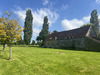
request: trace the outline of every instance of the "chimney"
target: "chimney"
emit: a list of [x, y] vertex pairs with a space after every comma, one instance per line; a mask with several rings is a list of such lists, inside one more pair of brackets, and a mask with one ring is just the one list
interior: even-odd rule
[[51, 30], [49, 33], [50, 34], [52, 34]]

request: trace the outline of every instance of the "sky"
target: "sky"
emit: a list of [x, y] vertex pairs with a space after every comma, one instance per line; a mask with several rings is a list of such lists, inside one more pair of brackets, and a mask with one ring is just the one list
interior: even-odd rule
[[24, 27], [24, 23], [26, 14], [26, 10], [29, 9], [33, 10], [32, 11], [33, 17], [33, 33], [32, 40], [36, 40], [36, 38], [41, 30], [43, 25], [44, 16], [48, 16], [49, 22], [49, 31], [53, 32], [54, 30], [61, 31], [69, 30], [77, 28], [84, 24], [85, 24], [89, 23], [90, 19], [90, 15], [93, 10], [96, 9], [97, 9], [99, 18], [100, 18], [100, 0], [2, 0], [0, 3], [0, 18], [4, 13], [6, 11], [13, 12], [13, 17], [17, 19], [18, 17], [20, 20], [20, 24], [23, 28]]

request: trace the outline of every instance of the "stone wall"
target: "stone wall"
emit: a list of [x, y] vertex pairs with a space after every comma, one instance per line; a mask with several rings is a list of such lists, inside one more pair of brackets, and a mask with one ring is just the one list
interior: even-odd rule
[[86, 37], [86, 44], [87, 50], [94, 51], [100, 51], [100, 41], [92, 38], [90, 37]]
[[85, 38], [76, 38], [78, 39], [74, 39], [74, 43], [75, 49], [84, 49], [85, 50], [86, 49]]
[[60, 40], [56, 40], [46, 41], [45, 43], [45, 47], [52, 48], [56, 48], [69, 49], [83, 50], [87, 50], [90, 51], [88, 50], [93, 51], [100, 51], [100, 41], [95, 39], [91, 37], [87, 37], [83, 38], [78, 38], [74, 39]]
[[97, 36], [94, 30], [93, 31], [93, 27], [91, 27], [89, 31], [89, 36], [93, 37], [97, 37]]
[[44, 41], [46, 42], [44, 43], [45, 47], [52, 48], [56, 48], [56, 40], [52, 40], [48, 41]]
[[65, 40], [57, 40], [57, 48], [65, 48], [63, 49], [68, 48], [70, 48], [68, 49], [73, 48], [74, 48], [74, 43], [73, 39], [69, 39]]
[[58, 48], [71, 49], [86, 49], [85, 42], [85, 38], [78, 38], [74, 39], [68, 39], [60, 40], [56, 40], [46, 41], [45, 43], [45, 47], [49, 47], [50, 49], [50, 47], [54, 48]]
[[85, 49], [85, 39], [83, 38], [78, 38], [74, 39], [70, 39], [62, 40], [57, 40], [57, 47], [60, 48], [73, 49]]

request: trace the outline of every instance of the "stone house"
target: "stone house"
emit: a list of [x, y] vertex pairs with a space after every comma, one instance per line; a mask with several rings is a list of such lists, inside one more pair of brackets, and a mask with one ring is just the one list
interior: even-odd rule
[[72, 49], [76, 49], [81, 50], [79, 49], [86, 50], [94, 50], [92, 51], [96, 50], [94, 51], [100, 51], [100, 40], [96, 38], [98, 37], [97, 36], [94, 30], [93, 31], [93, 27], [89, 25], [87, 25], [87, 26], [71, 30], [67, 31], [58, 32], [50, 34], [46, 39], [44, 43], [44, 46], [50, 48], [57, 48]]

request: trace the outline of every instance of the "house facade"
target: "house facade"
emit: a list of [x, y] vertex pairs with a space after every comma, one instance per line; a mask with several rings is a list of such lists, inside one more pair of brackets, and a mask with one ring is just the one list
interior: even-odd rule
[[87, 26], [71, 30], [67, 31], [58, 32], [50, 34], [46, 39], [44, 43], [44, 46], [50, 48], [57, 48], [72, 49], [78, 49], [81, 50], [79, 49], [86, 50], [98, 50], [96, 51], [100, 50], [100, 42], [97, 38], [96, 40], [97, 36], [94, 30], [93, 31], [93, 27], [89, 25], [87, 25]]

